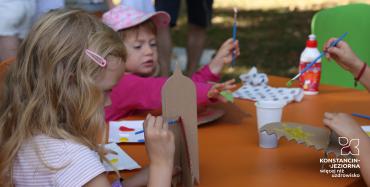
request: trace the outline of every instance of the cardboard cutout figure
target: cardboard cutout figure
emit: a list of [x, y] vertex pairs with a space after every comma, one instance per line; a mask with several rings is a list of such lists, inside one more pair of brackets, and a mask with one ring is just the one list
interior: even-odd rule
[[181, 176], [173, 179], [173, 185], [177, 185], [178, 183], [182, 183], [182, 186], [191, 187], [195, 184], [199, 184], [199, 152], [198, 143], [197, 120], [197, 114], [196, 91], [195, 86], [191, 79], [183, 75], [178, 64], [173, 75], [168, 79], [162, 89], [162, 114], [164, 119], [170, 124], [169, 129], [171, 129], [175, 136], [175, 144], [176, 146], [174, 163], [175, 167], [180, 165], [182, 172]]
[[275, 134], [279, 138], [284, 137], [288, 140], [295, 140], [298, 144], [303, 144], [308, 147], [313, 147], [317, 150], [324, 150], [325, 154], [326, 155], [330, 153], [334, 153], [336, 157], [341, 156], [341, 150], [344, 147], [340, 145], [338, 136], [333, 132], [327, 128], [321, 128], [303, 124], [287, 122], [277, 122], [273, 123], [267, 124], [260, 129], [261, 132], [266, 130], [267, 134]]

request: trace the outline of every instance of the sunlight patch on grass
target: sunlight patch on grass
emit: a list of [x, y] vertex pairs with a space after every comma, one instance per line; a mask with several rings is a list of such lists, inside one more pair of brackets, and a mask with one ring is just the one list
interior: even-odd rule
[[214, 8], [230, 8], [237, 7], [238, 9], [249, 10], [267, 10], [285, 8], [289, 9], [290, 11], [295, 10], [319, 10], [319, 9], [331, 7], [339, 5], [343, 5], [351, 3], [370, 3], [370, 0], [258, 0], [214, 0]]
[[[214, 16], [212, 19], [212, 24], [221, 26], [226, 27], [230, 27], [232, 26], [234, 22], [234, 17], [233, 19], [232, 14], [229, 14], [232, 16]], [[263, 19], [245, 19], [239, 18], [238, 20], [237, 18], [237, 23], [238, 27], [247, 27], [254, 26], [263, 21]]]

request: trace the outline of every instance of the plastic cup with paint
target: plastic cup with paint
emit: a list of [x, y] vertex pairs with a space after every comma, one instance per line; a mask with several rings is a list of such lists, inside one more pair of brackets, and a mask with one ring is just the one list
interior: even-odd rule
[[269, 135], [265, 132], [260, 132], [259, 129], [260, 129], [265, 125], [274, 122], [280, 122], [282, 117], [283, 109], [286, 104], [286, 101], [258, 101], [255, 103], [257, 114], [257, 121], [259, 137], [259, 146], [263, 148], [276, 148], [277, 146], [278, 141], [276, 135]]

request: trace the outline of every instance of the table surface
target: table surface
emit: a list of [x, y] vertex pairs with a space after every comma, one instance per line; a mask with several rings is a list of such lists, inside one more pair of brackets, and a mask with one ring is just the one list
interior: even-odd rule
[[[333, 178], [329, 175], [321, 174], [319, 159], [323, 157], [323, 152], [281, 138], [277, 149], [263, 149], [258, 146], [258, 140], [256, 116], [256, 110], [253, 102], [245, 100], [236, 99], [235, 104], [218, 104], [214, 107], [222, 107], [226, 109], [226, 114], [220, 119], [214, 122], [200, 126], [198, 131], [199, 135], [200, 187], [231, 186], [364, 186], [363, 180], [356, 178]], [[322, 121], [324, 112], [335, 112], [358, 113], [370, 115], [370, 94], [366, 91], [360, 91], [353, 89], [333, 86], [321, 85], [319, 94], [314, 96], [305, 96], [302, 102], [289, 104], [284, 108], [282, 121], [298, 122], [315, 126], [323, 127]], [[149, 164], [144, 144], [119, 144], [123, 149], [142, 166]], [[270, 85], [276, 87], [283, 87], [288, 79], [285, 78], [270, 76]], [[361, 125], [370, 125], [370, 122], [362, 119], [356, 119]], [[135, 173], [137, 171], [125, 171], [121, 174], [126, 177]], [[143, 116], [134, 116], [127, 119], [143, 119]], [[113, 179], [113, 173], [108, 176]]]

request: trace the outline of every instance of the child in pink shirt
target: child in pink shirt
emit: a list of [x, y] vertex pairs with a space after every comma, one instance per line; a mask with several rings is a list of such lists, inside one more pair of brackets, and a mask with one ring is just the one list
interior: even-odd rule
[[[119, 33], [127, 50], [128, 55], [125, 64], [126, 72], [114, 88], [110, 94], [112, 105], [105, 108], [106, 120], [117, 120], [128, 115], [132, 114], [136, 111], [159, 109], [161, 106], [161, 89], [167, 79], [166, 77], [150, 77], [155, 71], [158, 65], [156, 42], [156, 32], [160, 30], [162, 26], [168, 25], [170, 18], [166, 12], [145, 13], [130, 7], [121, 5], [107, 12], [103, 16], [103, 22]], [[197, 103], [204, 106], [212, 100], [219, 100], [224, 101], [223, 97], [218, 94], [222, 91], [234, 88], [234, 79], [221, 84], [212, 84], [209, 82], [219, 82], [220, 78], [219, 75], [224, 65], [231, 62], [233, 50], [239, 56], [239, 49], [238, 42], [233, 42], [231, 39], [226, 40], [210, 63], [202, 68], [190, 77], [195, 83], [197, 95]]]

